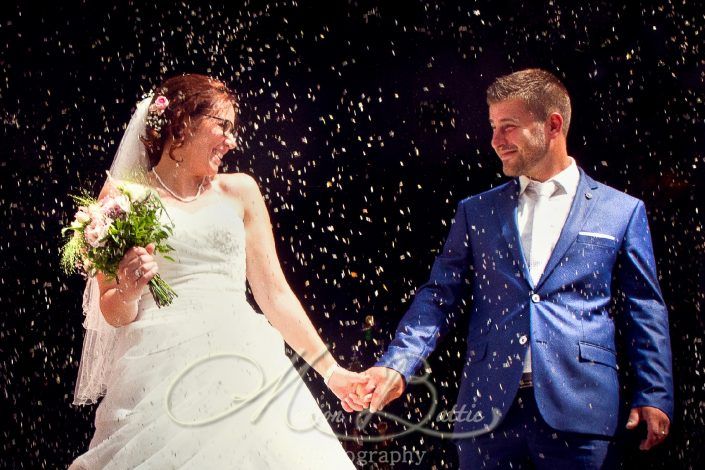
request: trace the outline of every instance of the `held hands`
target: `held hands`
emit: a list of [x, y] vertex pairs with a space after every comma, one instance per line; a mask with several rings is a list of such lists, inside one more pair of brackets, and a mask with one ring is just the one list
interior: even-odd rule
[[[372, 367], [362, 374], [354, 373], [338, 367], [328, 382], [329, 387], [341, 401], [343, 409], [348, 412], [358, 411], [368, 407], [372, 413], [380, 411], [390, 402], [401, 396], [405, 389], [406, 384], [401, 374], [394, 369], [383, 367]], [[654, 407], [645, 406], [632, 409], [626, 426], [630, 430], [635, 429], [642, 421], [646, 423], [648, 433], [646, 439], [641, 442], [640, 450], [648, 450], [663, 442], [669, 433], [670, 421], [667, 415], [659, 409]]]
[[648, 450], [657, 445], [663, 442], [668, 435], [670, 426], [670, 421], [666, 414], [658, 408], [647, 406], [632, 408], [626, 425], [627, 429], [632, 430], [636, 428], [643, 420], [647, 428], [647, 437], [641, 443], [639, 448], [642, 450]]
[[341, 401], [342, 408], [347, 412], [360, 411], [367, 408], [373, 413], [384, 408], [388, 403], [401, 396], [405, 388], [405, 383], [401, 373], [386, 367], [372, 367], [360, 375], [338, 367], [332, 375], [328, 383], [329, 387]]
[[371, 393], [371, 398], [369, 404], [369, 408], [372, 413], [380, 411], [390, 402], [401, 396], [404, 391], [406, 384], [401, 374], [397, 371], [393, 369], [385, 367], [371, 367], [364, 373], [368, 378], [367, 385], [357, 393], [366, 397]]
[[158, 267], [153, 256], [155, 249], [155, 245], [150, 243], [145, 247], [135, 247], [128, 249], [118, 266], [117, 276], [118, 280], [118, 289], [126, 299], [138, 299], [143, 289], [148, 283], [158, 272]]
[[341, 367], [337, 366], [326, 383], [330, 390], [341, 400], [341, 404], [344, 410], [349, 413], [355, 411], [361, 411], [369, 405], [369, 399], [366, 403], [363, 399], [357, 396], [356, 391], [361, 389], [367, 382], [367, 377], [363, 374], [352, 372]]

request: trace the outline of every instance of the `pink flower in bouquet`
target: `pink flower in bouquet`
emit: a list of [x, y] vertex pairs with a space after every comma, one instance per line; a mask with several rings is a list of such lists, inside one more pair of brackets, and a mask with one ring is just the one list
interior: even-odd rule
[[101, 206], [97, 203], [92, 203], [94, 204], [90, 204], [87, 208], [87, 212], [92, 222], [94, 220], [103, 218], [104, 216], [102, 212]]
[[84, 236], [87, 243], [94, 248], [103, 247], [105, 243], [104, 239], [107, 234], [111, 224], [112, 224], [112, 219], [100, 216], [101, 217], [94, 217], [84, 231]]
[[102, 201], [102, 212], [108, 217], [112, 219], [120, 218], [131, 210], [130, 201], [128, 197], [124, 195], [120, 195], [115, 197], [108, 197]]

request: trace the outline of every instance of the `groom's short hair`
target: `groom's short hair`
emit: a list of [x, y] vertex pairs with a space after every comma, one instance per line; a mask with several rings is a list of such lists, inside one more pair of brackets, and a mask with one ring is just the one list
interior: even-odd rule
[[519, 99], [525, 102], [531, 112], [535, 115], [537, 119], [546, 120], [551, 113], [558, 112], [563, 118], [563, 134], [567, 137], [571, 116], [571, 103], [567, 89], [559, 79], [551, 73], [542, 69], [530, 68], [499, 77], [487, 88], [487, 101], [488, 105], [511, 99]]

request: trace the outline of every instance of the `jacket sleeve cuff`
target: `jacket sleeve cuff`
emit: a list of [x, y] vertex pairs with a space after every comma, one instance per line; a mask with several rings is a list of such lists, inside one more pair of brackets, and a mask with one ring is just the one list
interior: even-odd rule
[[401, 374], [407, 384], [408, 384], [415, 373], [420, 367], [423, 361], [423, 358], [410, 354], [397, 348], [391, 347], [377, 362], [374, 366], [385, 367], [395, 370]]
[[637, 408], [646, 406], [656, 408], [660, 410], [665, 413], [668, 417], [672, 424], [674, 420], [674, 412], [672, 403], [668, 403], [663, 401], [656, 401], [658, 402], [651, 401], [641, 398], [637, 398], [633, 400], [630, 408]]

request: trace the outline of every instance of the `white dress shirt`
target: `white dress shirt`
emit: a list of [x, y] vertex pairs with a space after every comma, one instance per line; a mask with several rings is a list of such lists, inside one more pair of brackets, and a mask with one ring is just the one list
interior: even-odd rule
[[[567, 218], [579, 184], [579, 172], [575, 161], [572, 157], [568, 167], [545, 182], [534, 181], [523, 175], [519, 177], [520, 192], [517, 215], [517, 224], [521, 239], [522, 250], [534, 285], [538, 282], [554, 249]], [[524, 366], [524, 372], [531, 372], [531, 350], [528, 346]]]

